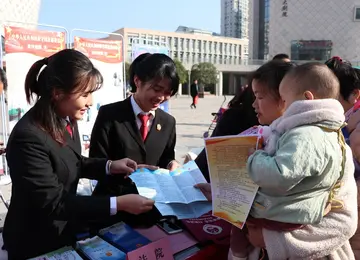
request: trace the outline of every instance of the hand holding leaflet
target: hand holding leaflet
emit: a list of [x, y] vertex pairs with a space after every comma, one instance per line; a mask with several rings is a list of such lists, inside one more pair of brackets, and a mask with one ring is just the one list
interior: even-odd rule
[[153, 171], [146, 169], [140, 169], [131, 175], [130, 177], [137, 187], [140, 195], [150, 198], [155, 200], [155, 205], [162, 215], [176, 215], [179, 219], [199, 216], [211, 210], [211, 204], [202, 193], [202, 192], [194, 187], [194, 184], [206, 182], [205, 179], [195, 163], [196, 162], [189, 162], [182, 167], [170, 172], [164, 169], [160, 169]]

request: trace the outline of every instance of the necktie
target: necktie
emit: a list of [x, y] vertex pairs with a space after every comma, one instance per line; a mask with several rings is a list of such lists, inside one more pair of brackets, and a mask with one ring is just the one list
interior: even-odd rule
[[143, 141], [145, 141], [148, 133], [148, 122], [150, 118], [150, 114], [138, 114], [138, 118], [140, 119], [141, 123], [140, 131]]
[[72, 139], [73, 137], [73, 132], [72, 128], [71, 123], [67, 121], [66, 129], [69, 134]]

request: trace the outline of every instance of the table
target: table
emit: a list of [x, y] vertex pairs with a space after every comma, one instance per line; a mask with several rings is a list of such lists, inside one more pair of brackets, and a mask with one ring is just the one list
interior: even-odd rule
[[[152, 241], [156, 241], [166, 237], [168, 237], [172, 248], [175, 260], [182, 260], [187, 259], [191, 260], [196, 258], [197, 259], [209, 259], [208, 257], [210, 252], [216, 252], [214, 245], [200, 245], [185, 229], [183, 232], [171, 235], [167, 234], [155, 225], [153, 227], [145, 229], [134, 229], [138, 232]], [[8, 260], [8, 253], [4, 250], [0, 249], [0, 256], [0, 260]], [[3, 246], [3, 240], [2, 233], [0, 233], [0, 248]], [[199, 257], [206, 257], [204, 258], [197, 258]], [[208, 250], [202, 250], [206, 248]], [[222, 260], [219, 257], [218, 260]]]

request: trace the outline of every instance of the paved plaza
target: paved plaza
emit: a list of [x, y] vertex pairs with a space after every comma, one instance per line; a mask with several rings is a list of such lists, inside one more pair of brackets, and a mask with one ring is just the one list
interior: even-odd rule
[[[213, 118], [211, 115], [212, 112], [216, 112], [224, 101], [224, 97], [217, 97], [209, 96], [199, 100], [198, 109], [190, 109], [191, 98], [187, 97], [182, 97], [175, 98], [171, 99], [170, 112], [176, 119], [177, 123], [177, 134], [176, 157], [177, 161], [183, 162], [183, 156], [189, 151], [194, 148], [203, 147], [203, 134], [208, 128]], [[6, 200], [9, 200], [11, 195], [11, 184], [0, 186], [0, 189]], [[0, 218], [2, 214], [6, 213], [6, 208], [0, 201]], [[3, 219], [0, 219], [0, 227], [2, 225]], [[231, 97], [228, 97], [226, 101], [227, 103]]]

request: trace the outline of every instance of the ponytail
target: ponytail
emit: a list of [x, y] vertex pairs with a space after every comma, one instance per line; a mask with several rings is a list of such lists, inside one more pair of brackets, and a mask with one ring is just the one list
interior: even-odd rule
[[48, 64], [48, 58], [43, 58], [45, 59], [39, 60], [32, 65], [29, 71], [26, 76], [25, 83], [25, 89], [26, 99], [29, 104], [30, 104], [33, 99], [33, 95], [35, 94], [37, 100], [39, 99], [42, 93], [41, 84], [39, 84], [39, 80], [41, 72], [40, 72], [43, 67]]
[[45, 58], [34, 63], [27, 74], [25, 82], [25, 93], [28, 104], [35, 98], [36, 101], [32, 110], [32, 119], [43, 131], [47, 133], [57, 142], [62, 145], [65, 143], [64, 136], [64, 126], [63, 121], [65, 117], [70, 115], [63, 114], [59, 115], [59, 103], [64, 100], [54, 98], [55, 91], [59, 91], [68, 97], [75, 94], [86, 94], [91, 93], [97, 90], [102, 86], [103, 80], [101, 73], [97, 70], [89, 59], [82, 53], [78, 51], [70, 49], [65, 49], [54, 54], [48, 58]]

